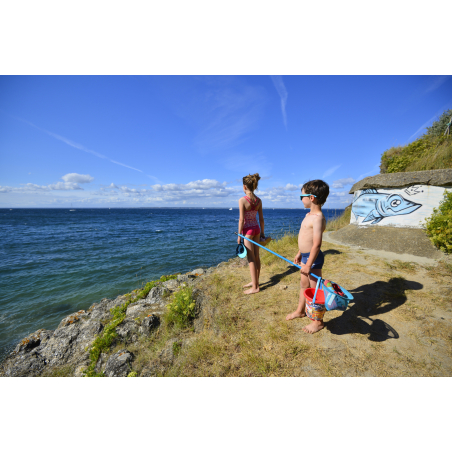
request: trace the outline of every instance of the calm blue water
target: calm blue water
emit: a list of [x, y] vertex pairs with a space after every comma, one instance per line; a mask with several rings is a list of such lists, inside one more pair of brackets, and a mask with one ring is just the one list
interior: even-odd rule
[[[237, 231], [238, 209], [205, 209], [75, 209], [0, 209], [0, 362], [19, 340], [40, 328], [55, 329], [64, 316], [89, 306], [105, 297], [111, 298], [139, 287], [145, 282], [156, 279], [162, 275], [188, 271], [201, 267], [210, 267], [235, 256], [236, 236], [232, 232]], [[277, 238], [287, 231], [297, 231], [307, 211], [300, 209], [264, 209], [266, 235]], [[339, 215], [343, 210], [324, 210], [327, 219]]]

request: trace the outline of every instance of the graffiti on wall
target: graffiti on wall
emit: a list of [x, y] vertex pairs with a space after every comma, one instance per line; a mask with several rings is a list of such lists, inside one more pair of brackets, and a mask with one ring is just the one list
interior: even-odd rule
[[352, 207], [351, 223], [362, 225], [381, 225], [422, 227], [422, 222], [433, 212], [433, 208], [437, 207], [442, 199], [444, 192], [444, 187], [414, 185], [407, 188], [399, 189], [373, 189], [359, 190], [355, 192]]

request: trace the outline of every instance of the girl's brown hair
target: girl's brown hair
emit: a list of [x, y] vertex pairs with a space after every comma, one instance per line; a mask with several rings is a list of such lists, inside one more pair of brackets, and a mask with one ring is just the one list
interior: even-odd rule
[[256, 190], [258, 186], [258, 182], [261, 178], [258, 173], [254, 173], [256, 174], [250, 175], [250, 174], [244, 177], [243, 178], [243, 185], [245, 185], [252, 193]]

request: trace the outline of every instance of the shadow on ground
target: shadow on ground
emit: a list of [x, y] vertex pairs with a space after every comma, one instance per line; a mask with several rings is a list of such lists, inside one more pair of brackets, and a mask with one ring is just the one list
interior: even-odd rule
[[262, 283], [259, 286], [260, 290], [264, 290], [276, 285], [286, 276], [290, 275], [294, 273], [299, 272], [299, 269], [294, 266], [291, 266], [283, 273], [278, 274], [271, 276], [268, 282]]
[[325, 255], [335, 255], [344, 254], [340, 251], [335, 249], [329, 249], [325, 251], [323, 251], [324, 256]]
[[409, 281], [399, 277], [393, 277], [388, 282], [382, 281], [378, 281], [374, 283], [361, 286], [349, 291], [353, 294], [354, 299], [343, 314], [325, 323], [325, 327], [333, 334], [339, 335], [355, 333], [367, 335], [369, 340], [376, 342], [380, 342], [390, 339], [397, 339], [399, 336], [396, 330], [387, 323], [380, 319], [373, 319], [370, 317], [381, 315], [399, 307], [405, 303], [407, 298], [404, 290], [419, 290], [423, 288], [423, 285], [414, 281]]

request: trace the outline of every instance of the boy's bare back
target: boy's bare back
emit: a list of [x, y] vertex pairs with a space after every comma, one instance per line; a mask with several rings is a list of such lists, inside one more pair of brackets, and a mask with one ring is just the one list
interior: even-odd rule
[[301, 223], [300, 229], [298, 237], [298, 245], [300, 253], [309, 253], [313, 246], [313, 241], [314, 233], [322, 235], [326, 227], [326, 220], [323, 213], [316, 214], [308, 213]]

